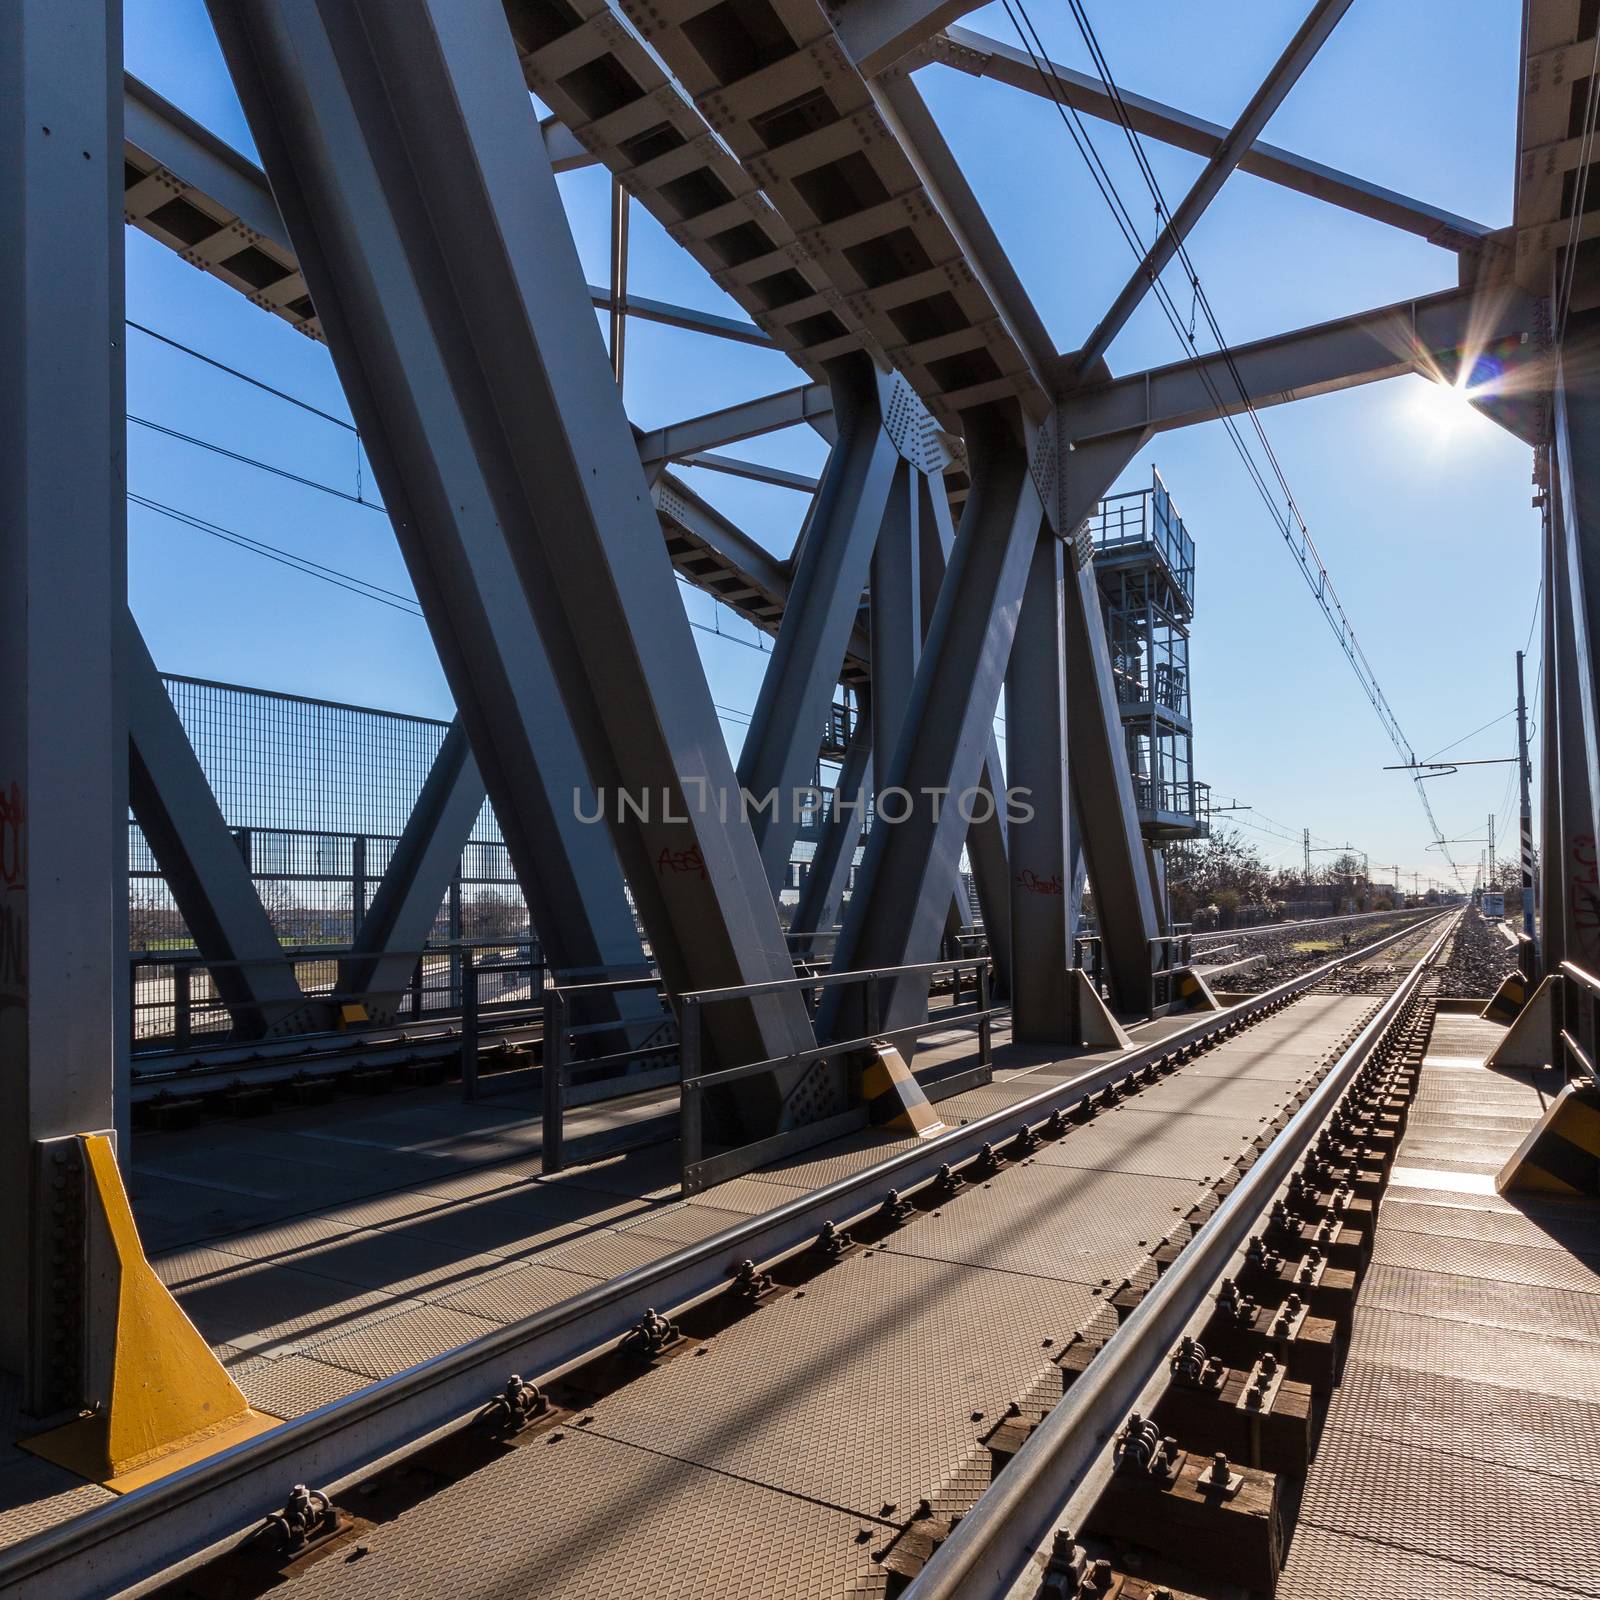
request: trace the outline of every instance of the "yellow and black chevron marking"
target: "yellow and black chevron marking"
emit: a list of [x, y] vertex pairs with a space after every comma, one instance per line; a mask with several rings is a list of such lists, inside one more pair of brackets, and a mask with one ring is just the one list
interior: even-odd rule
[[1480, 1014], [1482, 1019], [1509, 1022], [1517, 1016], [1526, 1002], [1528, 991], [1527, 981], [1521, 972], [1514, 971], [1507, 976], [1494, 996]]
[[1496, 1177], [1496, 1192], [1535, 1192], [1588, 1196], [1600, 1195], [1600, 1084], [1567, 1084]]
[[860, 1089], [862, 1101], [868, 1106], [870, 1119], [874, 1125], [923, 1137], [942, 1130], [945, 1125], [936, 1114], [925, 1093], [899, 1051], [891, 1045], [880, 1043], [872, 1046], [873, 1054], [861, 1072]]
[[1219, 1004], [1202, 977], [1192, 968], [1183, 968], [1174, 974], [1171, 989], [1173, 1007], [1188, 1010], [1220, 1010]]

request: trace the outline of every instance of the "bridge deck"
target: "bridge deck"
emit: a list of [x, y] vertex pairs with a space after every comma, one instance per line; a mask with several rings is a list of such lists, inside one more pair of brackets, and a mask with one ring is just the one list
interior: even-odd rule
[[1424, 1061], [1418, 1091], [1380, 1212], [1371, 1267], [1362, 1285], [1343, 1382], [1330, 1407], [1278, 1593], [1281, 1600], [1490, 1595], [1505, 1600], [1600, 1593], [1594, 1538], [1600, 1518], [1594, 1459], [1600, 1436], [1600, 1204], [1496, 1196], [1493, 1177], [1559, 1087], [1554, 1075], [1487, 1071], [1483, 1062], [1505, 1030], [1472, 1016], [1440, 1012]]
[[[256, 1407], [283, 1418], [298, 1416], [762, 1211], [884, 1158], [903, 1142], [864, 1130], [678, 1203], [675, 1088], [568, 1110], [566, 1137], [593, 1157], [548, 1180], [539, 1176], [542, 1135], [538, 1092], [508, 1094], [465, 1105], [451, 1086], [275, 1112], [265, 1117], [136, 1135], [130, 1191], [145, 1246], [157, 1270]], [[0, 1547], [110, 1499], [111, 1495], [17, 1448], [24, 1426], [13, 1381], [0, 1375]], [[996, 1024], [994, 1082], [938, 1102], [947, 1122], [966, 1122], [1111, 1059], [1117, 1053], [1013, 1045], [1004, 1019]], [[915, 1068], [958, 1071], [977, 1062], [972, 1032], [954, 1027], [918, 1053]], [[1182, 1016], [1136, 1027], [1135, 1040], [1148, 1043], [1188, 1023]], [[604, 1152], [653, 1134], [662, 1142], [621, 1153]]]

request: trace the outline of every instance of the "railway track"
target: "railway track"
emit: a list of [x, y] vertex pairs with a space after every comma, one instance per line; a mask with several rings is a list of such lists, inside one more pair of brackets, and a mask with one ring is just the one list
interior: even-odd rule
[[[1398, 933], [1152, 1044], [832, 1183], [825, 1155], [794, 1174], [791, 1199], [707, 1238], [696, 1202], [663, 1205], [660, 1225], [681, 1227], [684, 1249], [0, 1554], [0, 1594], [254, 1593], [290, 1579], [305, 1598], [440, 1594], [898, 1594], [995, 1593], [994, 1579], [1021, 1566], [1092, 1469], [1184, 1327], [1217, 1316], [1206, 1297], [1314, 1138], [1321, 1140], [1272, 1236], [1238, 1265], [1241, 1294], [1265, 1313], [1304, 1290], [1289, 1334], [1262, 1333], [1298, 1386], [1297, 1361], [1331, 1381], [1338, 1300], [1359, 1250], [1366, 1153], [1382, 1125], [1351, 1114], [1323, 1127], [1356, 1075], [1385, 1103], [1389, 1085], [1371, 1064], [1416, 1025], [1422, 982], [1443, 941], [1443, 918]], [[1271, 1472], [1231, 1467], [1252, 1507], [1277, 1498]], [[297, 1482], [327, 1494], [270, 1520]], [[737, 1202], [731, 1184], [696, 1199], [725, 1211]], [[1083, 1550], [1071, 1540], [1055, 1553], [1065, 1573]]]

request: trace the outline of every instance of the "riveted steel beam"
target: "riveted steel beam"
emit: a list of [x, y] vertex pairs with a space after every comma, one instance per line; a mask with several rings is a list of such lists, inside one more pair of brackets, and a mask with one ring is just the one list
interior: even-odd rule
[[1217, 353], [1132, 374], [1073, 392], [1061, 421], [1063, 449], [1135, 431], [1160, 432], [1244, 411], [1247, 401], [1259, 409], [1413, 372], [1453, 379], [1460, 360], [1506, 342], [1533, 345], [1538, 330], [1535, 299], [1508, 285], [1492, 283], [1453, 289], [1232, 347], [1227, 356]]
[[758, 799], [751, 823], [769, 884], [776, 894], [786, 876], [800, 822], [798, 798], [809, 783], [881, 529], [890, 513], [891, 489], [909, 473], [886, 429], [883, 399], [888, 386], [867, 358], [859, 354], [828, 365], [838, 437], [800, 537], [783, 618], [737, 765], [740, 786]]
[[[119, 662], [126, 590], [122, 243], [120, 237], [121, 7], [103, 0], [12, 0], [0, 9], [0, 440], [0, 1218], [0, 1367], [24, 1377], [23, 1410], [44, 1415], [61, 1407], [50, 1312], [63, 1309], [50, 1275], [51, 1192], [36, 1150], [42, 1141], [110, 1127], [127, 1102], [127, 738]], [[55, 1257], [69, 1270], [82, 1264], [81, 1238]]]
[[1063, 544], [1048, 526], [1036, 543], [1026, 581], [1005, 682], [1009, 786], [1022, 803], [1009, 825], [1011, 970], [1010, 981], [1014, 1038], [1020, 1041], [1073, 1043], [1073, 989], [1068, 980], [1074, 957], [1069, 838], [1071, 799], [1068, 759], [1067, 663], [1063, 611]]
[[[976, 788], [984, 765], [1033, 549], [1047, 512], [1029, 471], [1029, 432], [1015, 407], [1003, 406], [972, 413], [964, 420], [974, 479], [914, 681], [910, 703], [892, 753], [882, 758], [879, 809], [842, 928], [836, 967], [885, 967], [931, 960], [937, 955]], [[919, 987], [895, 985], [885, 1011], [890, 1024], [914, 1017], [924, 1000]], [[843, 1012], [837, 1005], [823, 1011], [821, 1027], [838, 1026]], [[892, 817], [885, 806], [891, 789], [897, 796]]]
[[[412, 576], [521, 877], [535, 878], [554, 823], [599, 873], [620, 856], [636, 909], [669, 989], [718, 988], [787, 977], [792, 968], [752, 835], [739, 819], [732, 769], [657, 530], [651, 501], [504, 18], [494, 0], [329, 0], [308, 4], [211, 0], [212, 17], [385, 495]], [[719, 1061], [775, 1056], [805, 1048], [813, 1037], [799, 1001], [726, 1006], [707, 1024]], [[579, 816], [573, 792], [550, 793], [538, 726], [557, 712], [602, 803], [605, 827]], [[770, 1131], [783, 1086], [762, 1079], [741, 1100], [745, 1133]], [[556, 964], [612, 965], [631, 960], [632, 924], [607, 933], [597, 959]], [[592, 880], [577, 872], [571, 894], [582, 903]]]

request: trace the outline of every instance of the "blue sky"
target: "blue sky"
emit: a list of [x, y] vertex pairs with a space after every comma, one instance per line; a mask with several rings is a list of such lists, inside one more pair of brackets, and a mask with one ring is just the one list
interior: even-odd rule
[[[1534, 616], [1539, 564], [1529, 448], [1413, 377], [1264, 411], [1263, 422], [1376, 674], [1420, 758], [1512, 708], [1515, 658]], [[1256, 810], [1239, 814], [1270, 861], [1298, 862], [1300, 828], [1424, 875], [1442, 870], [1408, 778], [1380, 768], [1396, 757], [1219, 423], [1159, 436], [1118, 487], [1141, 486], [1157, 463], [1198, 544], [1198, 603], [1192, 643], [1197, 775]], [[1494, 226], [1510, 222], [1519, 7], [1514, 0], [1358, 0], [1266, 131], [1268, 140]], [[452, 708], [425, 626], [414, 616], [304, 577], [135, 505], [129, 519], [131, 602], [162, 669], [441, 716]], [[916, 78], [1047, 326], [1064, 349], [1078, 344], [1127, 276], [1133, 261], [1049, 102], [937, 66]], [[1237, 174], [1191, 236], [1190, 251], [1226, 337], [1234, 343], [1454, 285], [1457, 260], [1423, 241]], [[132, 491], [404, 594], [411, 588], [383, 514], [134, 425], [128, 440]], [[1119, 85], [1229, 124], [1304, 17], [1302, 3], [1236, 0], [1221, 10], [1183, 0], [1089, 0], [1088, 9]], [[351, 433], [131, 332], [128, 349], [129, 412], [372, 501], [379, 497]], [[331, 412], [347, 415], [327, 352], [132, 229], [128, 233], [128, 315]], [[634, 321], [628, 335], [627, 409], [645, 428], [792, 385], [798, 370], [777, 354]], [[254, 152], [200, 0], [125, 0], [128, 68], [243, 151]], [[685, 596], [723, 724], [735, 749], [766, 663], [753, 631], [697, 593]], [[738, 310], [637, 206], [632, 219], [631, 284], [637, 293], [736, 315]], [[1515, 805], [1505, 767], [1467, 768], [1430, 786], [1445, 836], [1477, 840], [1491, 811], [1514, 851]], [[770, 548], [786, 554], [806, 508], [796, 492], [692, 471], [689, 482]], [[590, 281], [605, 281], [608, 179], [592, 169], [560, 180]], [[1116, 373], [1175, 360], [1182, 352], [1153, 300], [1147, 300], [1109, 352]], [[825, 447], [800, 428], [736, 448], [748, 457], [816, 473]], [[1087, 70], [1090, 63], [1064, 3], [1036, 0], [1029, 8], [1054, 58]], [[1088, 124], [1122, 193], [1148, 230], [1149, 204], [1115, 128]], [[1198, 157], [1148, 144], [1153, 167], [1174, 204], [1201, 166]], [[1469, 758], [1510, 754], [1513, 723], [1505, 719], [1452, 752]], [[1005, 10], [993, 4], [961, 24], [1015, 45]], [[1475, 864], [1481, 844], [1462, 843], [1457, 858]], [[1535, 629], [1528, 688], [1538, 671]]]

